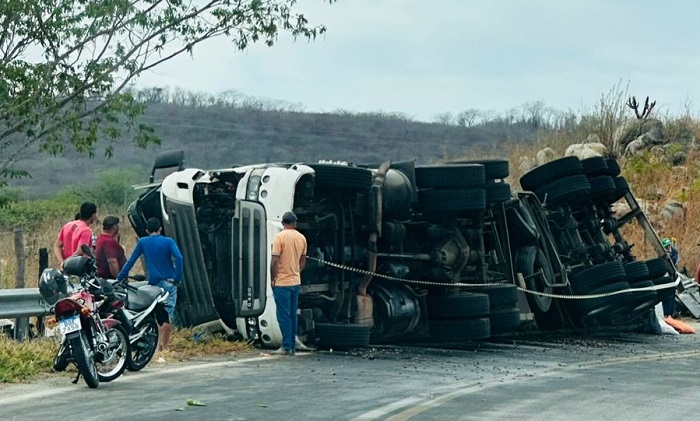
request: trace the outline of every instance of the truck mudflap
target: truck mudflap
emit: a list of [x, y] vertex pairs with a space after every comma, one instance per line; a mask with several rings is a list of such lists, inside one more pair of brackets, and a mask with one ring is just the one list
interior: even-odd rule
[[234, 317], [256, 317], [262, 315], [265, 309], [267, 294], [268, 255], [266, 220], [266, 213], [264, 207], [256, 202], [238, 201], [232, 224], [232, 239], [231, 252], [232, 264], [231, 295], [237, 308], [225, 310], [234, 310]]
[[188, 327], [194, 326], [219, 319], [214, 303], [205, 265], [194, 209], [192, 205], [171, 200], [164, 196], [165, 207], [168, 217], [164, 221], [164, 231], [178, 243], [184, 259], [184, 281], [178, 291], [177, 313], [183, 326]]

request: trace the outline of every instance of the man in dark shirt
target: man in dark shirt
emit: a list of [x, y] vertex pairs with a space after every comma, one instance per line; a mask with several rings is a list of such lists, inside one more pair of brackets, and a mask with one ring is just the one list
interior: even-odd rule
[[143, 255], [145, 259], [149, 285], [158, 286], [169, 292], [169, 296], [165, 306], [171, 319], [160, 327], [160, 334], [159, 351], [169, 351], [171, 327], [170, 322], [174, 316], [177, 294], [177, 288], [183, 278], [183, 257], [175, 242], [172, 238], [161, 235], [162, 228], [160, 220], [151, 217], [147, 222], [146, 230], [150, 235], [140, 238], [128, 260], [119, 273], [116, 279], [121, 280], [127, 277], [129, 272], [139, 257]]
[[97, 237], [96, 253], [97, 275], [102, 278], [109, 279], [116, 279], [121, 269], [126, 262], [125, 251], [118, 241], [119, 229], [119, 218], [115, 216], [108, 216], [104, 218], [102, 223], [103, 229], [102, 233]]

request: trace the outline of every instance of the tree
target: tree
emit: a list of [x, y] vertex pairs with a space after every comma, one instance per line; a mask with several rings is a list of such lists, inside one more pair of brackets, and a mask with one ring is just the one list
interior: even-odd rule
[[[295, 12], [296, 0], [0, 0], [0, 187], [10, 178], [31, 176], [17, 165], [20, 160], [35, 152], [58, 154], [71, 145], [79, 152], [93, 156], [99, 141], [105, 141], [104, 154], [111, 156], [115, 142], [121, 141], [127, 131], [134, 144], [141, 148], [160, 143], [151, 128], [138, 122], [146, 106], [128, 88], [140, 74], [182, 54], [191, 54], [198, 44], [217, 37], [226, 37], [241, 51], [257, 41], [272, 46], [281, 32], [312, 40], [326, 31], [325, 26], [312, 26], [304, 16]], [[166, 92], [152, 90], [149, 100], [162, 100]]]

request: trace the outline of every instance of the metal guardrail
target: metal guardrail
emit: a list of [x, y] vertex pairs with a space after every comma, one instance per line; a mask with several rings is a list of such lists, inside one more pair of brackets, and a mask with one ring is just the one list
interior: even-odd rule
[[19, 289], [0, 289], [0, 318], [13, 318], [32, 317], [45, 316], [51, 313], [51, 307], [43, 298], [39, 292], [39, 288], [21, 288]]

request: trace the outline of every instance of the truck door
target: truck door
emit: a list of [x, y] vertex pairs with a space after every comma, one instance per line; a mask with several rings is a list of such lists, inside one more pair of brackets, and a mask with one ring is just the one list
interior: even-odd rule
[[178, 313], [184, 326], [194, 326], [218, 319], [219, 316], [214, 305], [197, 226], [194, 208], [191, 204], [179, 202], [164, 196], [163, 200], [168, 217], [163, 220], [165, 233], [176, 241], [183, 255], [184, 263], [184, 281], [178, 292]]

